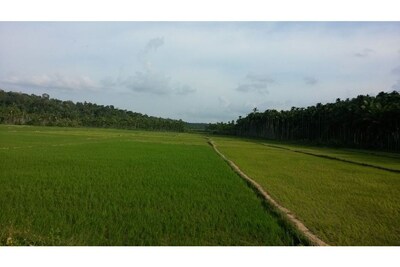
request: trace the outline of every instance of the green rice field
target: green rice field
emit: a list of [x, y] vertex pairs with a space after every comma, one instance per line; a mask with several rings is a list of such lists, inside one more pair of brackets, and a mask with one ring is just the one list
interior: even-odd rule
[[400, 159], [397, 154], [341, 149], [320, 148], [283, 144], [275, 142], [243, 140], [236, 138], [227, 138], [215, 137], [214, 140], [221, 152], [234, 162], [247, 174], [257, 182], [276, 200], [282, 205], [292, 211], [313, 232], [330, 245], [400, 245], [400, 174], [394, 172], [356, 164], [296, 152], [292, 150], [309, 152], [378, 166], [400, 169]]
[[[215, 152], [207, 143], [207, 136], [199, 134], [117, 130], [108, 129], [41, 127], [0, 125], [0, 245], [132, 246], [141, 245], [210, 245], [273, 246], [308, 245], [307, 240], [273, 209], [241, 178]], [[276, 201], [293, 212], [312, 232], [330, 245], [400, 245], [400, 173], [357, 164], [361, 163], [400, 171], [400, 158], [398, 154], [357, 150], [322, 148], [227, 137], [210, 136], [221, 152], [264, 188]], [[337, 159], [356, 162], [344, 162]]]
[[304, 244], [294, 231], [285, 226], [284, 222], [266, 208], [265, 203], [225, 163], [207, 144], [203, 135], [115, 130], [10, 126], [2, 125], [0, 129], [0, 245], [201, 245], [295, 245]]
[[340, 148], [314, 147], [302, 145], [294, 144], [284, 144], [270, 141], [269, 143], [261, 142], [266, 146], [285, 149], [297, 152], [318, 156], [325, 157], [333, 159], [355, 163], [361, 165], [367, 165], [369, 166], [396, 172], [400, 172], [400, 154], [377, 151], [358, 150], [345, 148]]

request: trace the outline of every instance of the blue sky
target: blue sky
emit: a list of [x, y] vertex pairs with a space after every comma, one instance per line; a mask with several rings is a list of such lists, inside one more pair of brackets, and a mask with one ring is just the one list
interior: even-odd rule
[[256, 106], [259, 110], [272, 109], [288, 109], [294, 106], [305, 106], [333, 101], [337, 98], [350, 98], [362, 94], [375, 94], [381, 91], [400, 90], [400, 23], [390, 22], [246, 22], [240, 23], [224, 22], [91, 22], [0, 22], [0, 89], [38, 94], [49, 93], [51, 97], [67, 100], [95, 102], [156, 116], [173, 118], [193, 122], [205, 122], [228, 121], [247, 114]]

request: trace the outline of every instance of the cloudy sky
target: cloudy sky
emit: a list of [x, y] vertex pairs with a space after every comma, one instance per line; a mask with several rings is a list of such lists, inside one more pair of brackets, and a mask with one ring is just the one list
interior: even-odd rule
[[0, 22], [0, 89], [38, 94], [49, 93], [50, 97], [66, 100], [93, 102], [161, 117], [180, 119], [191, 122], [205, 122], [228, 121], [247, 114], [256, 106], [259, 110], [272, 109], [288, 109], [294, 106], [305, 106], [333, 101], [337, 98], [350, 98], [362, 94], [375, 94], [381, 91], [400, 90], [400, 23], [362, 23], [270, 22], [216, 23], [200, 22], [196, 23], [176, 22], [153, 23], [145, 22], [93, 22], [44, 23], [34, 22]]

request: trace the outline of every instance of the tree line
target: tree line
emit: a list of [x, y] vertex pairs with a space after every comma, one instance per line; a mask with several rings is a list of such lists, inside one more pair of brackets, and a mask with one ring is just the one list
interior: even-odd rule
[[381, 92], [377, 96], [360, 95], [352, 99], [342, 100], [338, 98], [335, 103], [319, 104], [305, 108], [293, 107], [289, 110], [280, 111], [269, 109], [259, 113], [256, 108], [244, 118], [240, 117], [234, 122], [209, 124], [207, 130], [212, 133], [233, 135], [249, 137], [257, 137], [275, 140], [302, 141], [328, 145], [335, 145], [339, 146], [400, 151], [400, 96], [398, 92], [394, 91], [389, 93]]
[[86, 102], [80, 102], [64, 101], [50, 98], [48, 94], [44, 94], [40, 96], [14, 92], [6, 92], [0, 89], [0, 123], [5, 124], [28, 125], [59, 126], [80, 127], [78, 126], [93, 127], [133, 129], [172, 131], [184, 131], [185, 123], [181, 120], [165, 119], [125, 110], [118, 109], [111, 105], [104, 106]]

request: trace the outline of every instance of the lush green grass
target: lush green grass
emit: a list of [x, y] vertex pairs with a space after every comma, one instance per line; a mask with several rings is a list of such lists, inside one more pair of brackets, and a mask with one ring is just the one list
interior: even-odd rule
[[265, 208], [265, 204], [225, 163], [207, 144], [202, 135], [152, 132], [140, 132], [113, 130], [0, 126], [0, 245], [230, 245], [290, 245], [298, 243], [298, 237]]
[[[235, 138], [212, 137], [222, 153], [237, 164], [240, 168], [268, 191], [276, 200], [296, 214], [308, 227], [325, 241], [333, 245], [400, 245], [400, 174], [339, 161], [302, 154], [277, 148], [273, 148], [253, 141], [245, 141]], [[348, 151], [344, 150], [343, 153], [352, 158], [366, 159], [365, 152]], [[377, 156], [368, 158], [368, 161], [377, 164], [385, 164], [385, 162], [395, 162], [385, 157], [375, 161]], [[325, 149], [319, 153], [326, 153]]]
[[349, 149], [330, 148], [324, 147], [315, 147], [296, 144], [289, 144], [274, 142], [268, 141], [270, 142], [261, 142], [270, 146], [275, 146], [297, 151], [298, 151], [340, 159], [362, 164], [366, 164], [383, 168], [400, 171], [400, 154], [394, 153], [374, 151], [361, 150]]
[[68, 145], [68, 142], [79, 143], [85, 143], [105, 140], [106, 139], [132, 140], [133, 141], [175, 144], [205, 145], [204, 136], [197, 134], [190, 134], [170, 132], [134, 131], [130, 130], [102, 129], [96, 128], [78, 128], [56, 127], [40, 127], [24, 126], [0, 125], [0, 149], [13, 147], [17, 148], [21, 146], [26, 147], [30, 145], [40, 146], [52, 144], [59, 144], [63, 142]]

